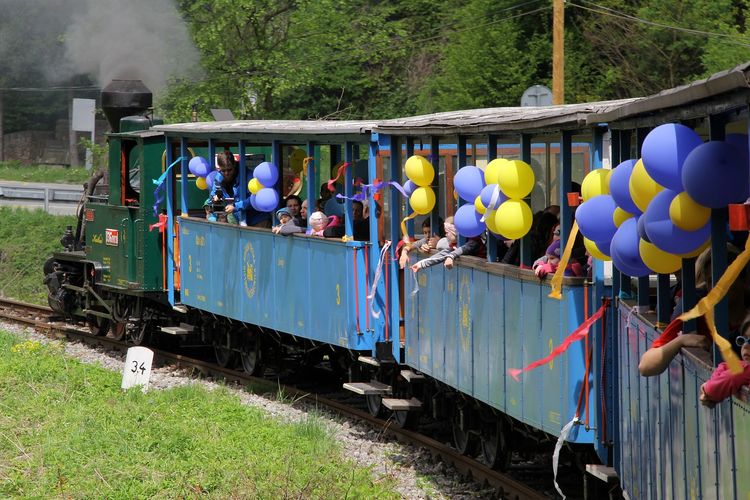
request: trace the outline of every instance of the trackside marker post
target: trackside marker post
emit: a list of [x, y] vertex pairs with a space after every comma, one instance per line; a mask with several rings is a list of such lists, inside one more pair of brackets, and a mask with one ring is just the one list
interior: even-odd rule
[[123, 370], [123, 376], [121, 388], [124, 390], [136, 386], [141, 386], [144, 393], [148, 389], [154, 352], [146, 347], [137, 346], [128, 349]]

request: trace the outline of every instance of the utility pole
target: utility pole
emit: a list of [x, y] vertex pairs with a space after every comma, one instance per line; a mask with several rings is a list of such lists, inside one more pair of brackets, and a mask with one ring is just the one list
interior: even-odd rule
[[553, 0], [553, 97], [552, 101], [553, 105], [564, 104], [564, 4], [565, 0]]

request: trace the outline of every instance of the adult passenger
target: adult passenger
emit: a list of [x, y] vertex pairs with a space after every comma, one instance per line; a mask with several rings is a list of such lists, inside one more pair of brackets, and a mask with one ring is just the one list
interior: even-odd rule
[[[270, 216], [266, 213], [257, 211], [250, 205], [250, 197], [242, 198], [245, 193], [244, 186], [240, 186], [238, 172], [239, 168], [231, 151], [222, 151], [217, 154], [217, 161], [219, 168], [219, 172], [214, 181], [207, 204], [218, 203], [221, 199], [226, 203], [224, 210], [228, 223], [237, 224], [244, 226], [249, 225], [256, 227], [271, 228]], [[210, 213], [207, 217], [212, 220]]]
[[[672, 320], [662, 333], [642, 356], [638, 367], [641, 376], [654, 376], [663, 373], [682, 347], [698, 347], [707, 351], [710, 350], [712, 340], [704, 316], [696, 318], [697, 331], [683, 332], [684, 323], [678, 318], [683, 312], [681, 297], [679, 298], [672, 316]], [[727, 294], [729, 305], [729, 331], [735, 330], [742, 321], [745, 309], [745, 290], [746, 280], [743, 272], [732, 285]], [[711, 264], [711, 248], [707, 248], [698, 258], [696, 262], [696, 294], [699, 299], [705, 296], [712, 287]], [[728, 245], [727, 259], [729, 264], [738, 256], [738, 252], [733, 246]]]

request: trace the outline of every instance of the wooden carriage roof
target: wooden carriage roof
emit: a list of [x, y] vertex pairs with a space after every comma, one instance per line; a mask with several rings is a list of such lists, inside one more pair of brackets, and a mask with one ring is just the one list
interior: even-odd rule
[[630, 103], [632, 99], [537, 107], [503, 107], [445, 112], [381, 121], [376, 124], [374, 131], [394, 135], [438, 135], [473, 134], [515, 132], [551, 129], [574, 129], [587, 125], [586, 117], [593, 113], [601, 112]]
[[608, 123], [633, 119], [639, 116], [675, 114], [675, 108], [681, 108], [680, 115], [674, 118], [689, 118], [706, 114], [710, 112], [719, 112], [750, 100], [750, 62], [746, 62], [731, 69], [716, 73], [707, 78], [684, 85], [662, 91], [654, 95], [638, 99], [623, 105], [600, 111], [587, 117], [588, 123]]
[[375, 121], [346, 121], [324, 120], [234, 120], [230, 121], [206, 122], [193, 122], [154, 126], [153, 130], [160, 131], [171, 134], [186, 134], [190, 135], [201, 134], [209, 135], [216, 134], [252, 134], [307, 135], [358, 134], [369, 133], [375, 125]]

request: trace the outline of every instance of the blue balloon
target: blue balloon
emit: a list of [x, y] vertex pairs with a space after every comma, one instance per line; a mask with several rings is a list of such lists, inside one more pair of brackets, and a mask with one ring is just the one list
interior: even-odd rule
[[636, 206], [631, 197], [629, 187], [630, 177], [637, 160], [630, 159], [620, 163], [617, 167], [613, 169], [610, 179], [610, 193], [613, 198], [619, 207], [629, 213], [637, 215], [642, 213], [640, 209]]
[[216, 176], [219, 174], [219, 170], [211, 170], [206, 177], [206, 182], [209, 190], [211, 190], [215, 181]]
[[672, 223], [669, 213], [669, 208], [672, 201], [678, 193], [665, 189], [653, 198], [643, 216], [646, 233], [651, 243], [667, 253], [676, 254], [683, 254], [692, 252], [704, 244], [710, 236], [710, 222], [696, 231], [686, 231], [679, 228]]
[[[484, 206], [489, 210], [497, 210], [502, 203], [508, 200], [508, 198], [499, 188], [499, 184], [489, 184], [482, 189], [480, 193], [480, 198], [483, 206]], [[494, 205], [492, 202], [494, 192], [497, 191]]]
[[737, 147], [727, 142], [721, 141], [711, 141], [696, 148], [686, 157], [682, 173], [682, 181], [689, 196], [699, 204], [711, 208], [722, 208], [731, 203], [742, 203], [747, 199], [750, 174], [745, 157]]
[[703, 143], [701, 136], [685, 125], [669, 123], [661, 125], [652, 130], [645, 138], [641, 150], [641, 154], [646, 171], [654, 181], [667, 188], [678, 192], [683, 190], [683, 182], [682, 173], [684, 161], [691, 152]]
[[480, 193], [485, 186], [484, 173], [482, 170], [474, 166], [466, 166], [459, 169], [454, 178], [454, 187], [460, 197], [465, 200], [473, 203], [475, 199]]
[[417, 186], [413, 181], [409, 180], [408, 180], [404, 183], [403, 187], [405, 192], [406, 192], [407, 196], [410, 196], [417, 187]]
[[750, 158], [750, 147], [747, 134], [731, 133], [732, 134], [727, 134], [724, 140], [729, 143], [738, 148], [747, 163]]
[[275, 164], [268, 162], [263, 162], [256, 166], [253, 172], [253, 176], [264, 186], [269, 187], [274, 186], [278, 180], [279, 176], [278, 168]]
[[474, 237], [483, 233], [486, 227], [485, 223], [481, 221], [481, 214], [477, 213], [473, 204], [467, 204], [459, 207], [454, 216], [454, 224], [458, 233], [466, 237]]
[[251, 203], [256, 210], [263, 212], [272, 212], [278, 207], [279, 201], [279, 194], [272, 188], [263, 188], [255, 194], [251, 196]]
[[210, 167], [208, 162], [204, 157], [196, 156], [190, 159], [188, 166], [190, 173], [198, 177], [206, 177], [210, 171]]
[[637, 219], [637, 228], [639, 237], [649, 243], [652, 243], [648, 237], [645, 226], [646, 218], [640, 215]]
[[613, 263], [617, 269], [628, 276], [639, 277], [647, 276], [652, 273], [640, 257], [639, 244], [639, 238], [637, 230], [637, 223], [634, 218], [630, 218], [621, 224], [612, 239], [610, 250]]
[[617, 229], [613, 220], [613, 215], [617, 206], [611, 195], [600, 195], [589, 199], [579, 206], [575, 213], [575, 217], [583, 236], [595, 242], [611, 240]]
[[594, 242], [597, 247], [603, 254], [611, 257], [611, 240], [605, 240], [607, 241], [595, 242], [597, 241]]

